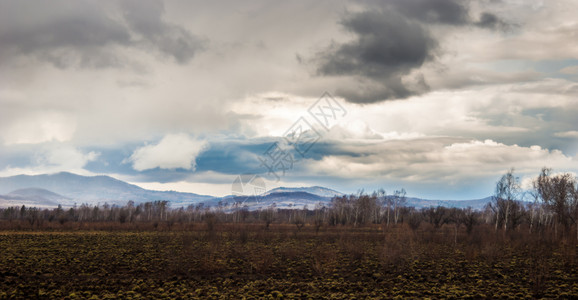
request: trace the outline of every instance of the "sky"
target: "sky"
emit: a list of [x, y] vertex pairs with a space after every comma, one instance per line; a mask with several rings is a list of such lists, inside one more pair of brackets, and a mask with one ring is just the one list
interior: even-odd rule
[[547, 1], [520, 0], [260, 1], [161, 1], [151, 0], [105, 1], [88, 0], [20, 1], [0, 0], [0, 176], [70, 172], [85, 175], [107, 175], [150, 189], [183, 191], [218, 196], [231, 194], [232, 184], [240, 174], [258, 175], [268, 187], [323, 186], [347, 193], [384, 188], [388, 194], [404, 187], [408, 195], [431, 199], [472, 199], [490, 196], [500, 176], [512, 167], [527, 188], [543, 166], [558, 172], [578, 172], [578, 2], [571, 0]]

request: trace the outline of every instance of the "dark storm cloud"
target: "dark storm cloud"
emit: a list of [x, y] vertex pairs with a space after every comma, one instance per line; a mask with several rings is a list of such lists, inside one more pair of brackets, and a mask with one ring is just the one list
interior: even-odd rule
[[138, 48], [143, 50], [168, 56], [180, 63], [186, 63], [201, 47], [200, 41], [184, 28], [163, 21], [164, 6], [160, 1], [125, 1], [119, 6], [115, 3], [92, 1], [60, 0], [51, 2], [41, 1], [0, 1], [0, 63], [16, 57], [32, 57], [49, 62], [60, 68], [75, 66], [88, 68], [121, 67], [127, 65], [127, 59], [117, 54], [114, 48]]
[[342, 23], [344, 27], [356, 35], [357, 39], [353, 42], [339, 45], [333, 45], [318, 56], [318, 73], [327, 76], [356, 76], [362, 79], [367, 79], [381, 83], [376, 86], [371, 87], [361, 84], [354, 88], [337, 90], [337, 93], [351, 102], [368, 103], [379, 101], [386, 99], [403, 98], [410, 96], [413, 92], [401, 82], [401, 76], [406, 75], [412, 70], [421, 66], [430, 57], [436, 43], [419, 24], [398, 14], [387, 11], [368, 11], [354, 14], [347, 17]]
[[499, 18], [494, 14], [487, 12], [485, 12], [481, 14], [480, 19], [479, 21], [475, 23], [479, 27], [497, 30], [503, 30], [508, 28], [512, 26]]
[[462, 4], [466, 4], [462, 1], [442, 0], [397, 0], [389, 2], [385, 2], [386, 5], [390, 5], [400, 13], [403, 14], [409, 18], [420, 20], [427, 23], [439, 23], [455, 25], [462, 25], [468, 23], [468, 9]]
[[474, 25], [494, 29], [502, 23], [494, 14], [484, 13], [478, 23], [472, 21], [469, 16], [467, 2], [447, 0], [396, 0], [372, 2], [365, 11], [346, 14], [341, 23], [346, 30], [352, 32], [356, 37], [352, 42], [341, 44], [333, 44], [316, 56], [317, 74], [323, 76], [352, 76], [357, 85], [337, 88], [337, 94], [350, 102], [363, 103], [370, 103], [393, 99], [401, 99], [427, 91], [429, 88], [425, 79], [419, 74], [409, 80], [402, 80], [403, 77], [420, 68], [425, 62], [435, 59], [438, 43], [426, 26], [433, 25], [469, 26]]
[[351, 43], [340, 45], [334, 45], [330, 50], [330, 54], [323, 57], [325, 59], [319, 69], [320, 73], [327, 75], [345, 75], [350, 74], [381, 78], [419, 66], [427, 59], [433, 46], [433, 41], [423, 29], [418, 24], [411, 22], [397, 14], [387, 12], [377, 12], [369, 11], [353, 15], [342, 22], [343, 26], [357, 35], [358, 39]]

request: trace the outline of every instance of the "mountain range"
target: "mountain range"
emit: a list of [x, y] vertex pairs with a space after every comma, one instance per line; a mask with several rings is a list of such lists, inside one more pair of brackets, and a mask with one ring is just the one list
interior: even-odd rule
[[[131, 200], [136, 203], [159, 200], [167, 200], [173, 203], [197, 203], [215, 198], [211, 196], [171, 191], [159, 191], [147, 190], [132, 184], [106, 176], [83, 176], [65, 172], [60, 173], [36, 175], [20, 175], [9, 177], [0, 178], [0, 195], [7, 193], [11, 193], [15, 190], [32, 188], [45, 190], [62, 196], [59, 203], [66, 206], [83, 203], [94, 204], [98, 203], [102, 204], [106, 202], [110, 204], [124, 205]], [[34, 196], [42, 198], [45, 194], [39, 193]]]
[[[260, 195], [243, 197], [233, 196], [218, 197], [173, 191], [162, 191], [148, 190], [108, 176], [83, 176], [66, 172], [53, 174], [31, 175], [20, 175], [8, 177], [0, 177], [0, 207], [19, 206], [23, 205], [47, 208], [54, 207], [58, 205], [69, 206], [86, 203], [90, 205], [104, 204], [105, 202], [109, 204], [124, 205], [131, 200], [138, 204], [149, 201], [168, 200], [173, 208], [203, 203], [206, 206], [216, 206], [231, 207], [235, 203], [240, 203], [251, 210], [268, 207], [274, 204], [278, 208], [305, 208], [312, 209], [319, 204], [328, 206], [332, 198], [344, 194], [328, 188], [318, 186], [297, 188], [281, 187], [270, 190]], [[462, 208], [470, 206], [475, 209], [481, 209], [490, 201], [490, 197], [482, 199], [457, 201], [451, 200], [430, 200], [408, 197], [406, 205], [418, 208], [434, 206], [458, 207]]]

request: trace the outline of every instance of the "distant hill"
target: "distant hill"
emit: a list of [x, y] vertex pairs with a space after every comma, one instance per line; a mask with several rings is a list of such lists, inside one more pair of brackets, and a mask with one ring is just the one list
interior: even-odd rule
[[19, 189], [11, 192], [5, 195], [0, 195], [0, 207], [16, 206], [27, 205], [25, 206], [46, 207], [55, 207], [59, 204], [71, 200], [68, 198], [63, 196], [44, 189], [36, 188], [27, 188], [25, 189]]
[[142, 202], [160, 200], [166, 200], [170, 201], [174, 204], [182, 204], [186, 205], [214, 198], [211, 196], [200, 195], [192, 193], [184, 193], [172, 191], [151, 191], [113, 178], [108, 176], [83, 176], [65, 172], [60, 172], [62, 173], [37, 175], [22, 175], [0, 178], [0, 194], [4, 194], [17, 189], [26, 189], [33, 188], [46, 190], [65, 196], [59, 203], [66, 205], [79, 204], [83, 203], [94, 204], [107, 202], [111, 204], [119, 204], [123, 205], [132, 200], [138, 203]]
[[49, 201], [58, 202], [64, 200], [69, 200], [71, 199], [58, 194], [45, 189], [37, 188], [26, 188], [24, 189], [20, 189], [10, 192], [7, 196], [14, 196], [33, 199], [33, 198], [44, 199]]
[[340, 196], [344, 195], [344, 194], [334, 190], [328, 188], [317, 186], [311, 187], [300, 187], [296, 188], [286, 187], [281, 187], [270, 190], [264, 194], [266, 195], [276, 193], [299, 192], [304, 192], [322, 197], [329, 197], [331, 198], [336, 196]]
[[[250, 210], [255, 210], [269, 207], [273, 205], [277, 208], [284, 209], [289, 209], [294, 208], [301, 209], [306, 206], [309, 209], [313, 209], [318, 205], [329, 207], [333, 196], [322, 196], [302, 191], [298, 187], [295, 192], [292, 188], [278, 188], [258, 196], [253, 196], [242, 198], [229, 196], [220, 198], [215, 198], [205, 202], [204, 205], [214, 207], [220, 204], [226, 209], [231, 208], [235, 202], [239, 202], [241, 207], [245, 206]], [[465, 208], [470, 207], [476, 210], [482, 210], [491, 201], [491, 197], [473, 200], [431, 200], [407, 197], [405, 206], [414, 207], [419, 209], [423, 208], [440, 206], [452, 208]], [[337, 196], [345, 195], [337, 192]], [[282, 190], [287, 190], [283, 192], [278, 192]]]
[[[241, 203], [242, 206], [246, 206], [251, 210], [255, 210], [261, 208], [266, 208], [273, 205], [277, 208], [284, 209], [290, 209], [294, 208], [299, 209], [306, 207], [309, 209], [314, 209], [319, 204], [326, 206], [328, 206], [333, 197], [326, 197], [302, 191], [288, 191], [284, 192], [279, 192], [265, 193], [264, 195], [255, 197], [249, 197]], [[229, 202], [234, 199], [228, 198]], [[277, 189], [278, 191], [284, 189]]]
[[[273, 205], [278, 208], [303, 208], [314, 209], [318, 204], [329, 207], [332, 197], [345, 195], [344, 194], [328, 188], [318, 186], [293, 188], [281, 187], [273, 189], [261, 195], [241, 198], [232, 196], [218, 197], [172, 191], [159, 191], [147, 190], [132, 184], [107, 176], [84, 176], [64, 172], [60, 173], [37, 175], [22, 175], [0, 178], [0, 207], [19, 206], [55, 207], [59, 204], [69, 206], [86, 203], [90, 205], [102, 204], [106, 202], [110, 204], [124, 205], [130, 200], [139, 203], [160, 200], [170, 201], [172, 207], [184, 207], [201, 203], [207, 206], [215, 207], [219, 205], [229, 210], [237, 202], [251, 210], [268, 207]], [[418, 208], [436, 206], [482, 209], [491, 199], [490, 197], [482, 199], [457, 201], [447, 200], [430, 200], [408, 197], [406, 205]]]

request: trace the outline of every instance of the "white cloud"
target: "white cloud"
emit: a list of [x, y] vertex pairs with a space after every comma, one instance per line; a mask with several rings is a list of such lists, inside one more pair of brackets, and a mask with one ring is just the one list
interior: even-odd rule
[[[62, 112], [52, 111], [39, 111], [35, 112], [27, 112], [12, 120], [13, 116], [5, 116], [7, 124], [0, 128], [0, 136], [6, 145], [17, 144], [36, 144], [53, 141], [64, 142], [70, 140], [75, 132], [76, 122], [74, 117]], [[4, 115], [2, 112], [0, 115]]]
[[575, 17], [578, 6], [577, 1], [549, 1], [537, 6], [535, 1], [510, 1], [497, 4], [501, 15], [506, 16], [508, 20], [516, 24], [515, 28], [506, 34], [500, 35], [493, 35], [466, 31], [456, 36], [455, 40], [456, 44], [467, 35], [477, 34], [477, 38], [470, 38], [468, 43], [463, 43], [460, 52], [473, 60], [501, 60], [516, 59], [545, 60], [575, 58], [578, 53], [578, 48], [575, 43], [567, 42], [576, 38], [575, 34], [578, 24]]
[[[123, 147], [165, 136], [162, 140], [139, 148], [125, 161], [139, 171], [157, 168], [194, 170], [198, 156], [208, 144], [192, 136], [209, 136], [214, 142], [216, 132], [235, 142], [282, 135], [326, 90], [331, 93], [340, 88], [359, 85], [347, 76], [318, 77], [310, 58], [335, 41], [345, 42], [355, 37], [338, 24], [344, 13], [365, 10], [365, 4], [342, 1], [294, 1], [272, 5], [264, 0], [241, 5], [167, 1], [162, 21], [207, 39], [206, 51], [197, 53], [185, 66], [163, 56], [164, 50], [125, 46], [119, 38], [110, 43], [94, 43], [93, 48], [103, 50], [91, 53], [78, 49], [71, 58], [73, 66], [84, 55], [93, 63], [106, 63], [102, 58], [118, 58], [107, 67], [59, 68], [42, 59], [40, 50], [30, 49], [36, 59], [19, 52], [4, 62], [0, 70], [0, 151], [4, 172], [40, 173], [62, 171], [85, 172], [84, 166], [98, 155], [80, 149], [105, 148], [123, 151]], [[423, 75], [432, 92], [404, 100], [362, 105], [341, 102], [348, 112], [338, 125], [323, 134], [325, 148], [335, 143], [351, 156], [332, 155], [302, 166], [309, 168], [313, 179], [324, 177], [330, 185], [335, 178], [357, 184], [370, 178], [417, 182], [424, 179], [434, 185], [445, 180], [478, 182], [480, 176], [496, 177], [509, 167], [536, 172], [544, 165], [563, 170], [575, 168], [578, 158], [575, 143], [577, 124], [573, 115], [578, 105], [575, 62], [578, 52], [576, 37], [576, 1], [512, 1], [471, 1], [473, 19], [486, 10], [515, 25], [508, 31], [497, 32], [472, 26], [432, 26], [428, 29], [440, 45], [435, 58], [406, 76], [416, 79]], [[10, 16], [1, 20], [8, 25], [29, 24], [34, 28], [45, 29], [42, 24], [66, 24], [67, 19], [88, 16], [88, 22], [107, 32], [115, 24], [93, 17], [105, 14], [118, 21], [124, 18], [116, 3], [109, 3], [94, 11], [83, 2], [63, 11], [61, 5], [54, 5], [47, 11], [30, 9], [26, 19]], [[55, 40], [41, 42], [45, 53], [65, 54], [74, 42], [84, 40], [82, 33], [96, 31], [77, 28], [79, 35], [65, 36], [60, 30], [53, 33], [69, 42], [58, 45]], [[41, 32], [18, 26], [3, 26], [0, 30], [17, 39], [42, 38]], [[227, 174], [217, 180], [203, 172], [195, 172], [196, 177], [186, 179], [187, 184], [213, 182], [228, 190]], [[252, 165], [261, 151], [247, 148], [235, 153], [235, 162]], [[123, 172], [113, 162], [101, 157], [110, 172]], [[296, 170], [292, 173], [304, 178], [310, 174]], [[569, 75], [554, 79], [545, 77], [560, 73]], [[30, 34], [21, 37], [20, 28]], [[25, 166], [31, 156], [33, 165]], [[564, 153], [548, 149], [560, 148]]]
[[355, 153], [359, 155], [329, 155], [318, 161], [311, 161], [307, 163], [307, 170], [313, 174], [328, 175], [345, 178], [378, 178], [384, 180], [403, 180], [407, 182], [442, 182], [463, 183], [487, 176], [496, 176], [511, 167], [515, 167], [520, 173], [537, 173], [542, 167], [547, 166], [556, 169], [578, 169], [578, 162], [571, 157], [564, 155], [561, 151], [544, 149], [538, 146], [526, 147], [515, 145], [508, 145], [490, 140], [481, 141], [477, 140], [469, 141], [457, 138], [419, 138], [421, 139], [381, 141], [370, 144], [340, 145], [340, 150], [349, 153]]
[[100, 153], [94, 151], [84, 152], [68, 143], [53, 142], [42, 144], [41, 150], [36, 151], [32, 158], [31, 165], [15, 167], [9, 165], [0, 172], [0, 176], [9, 176], [23, 174], [31, 175], [42, 174], [48, 174], [66, 171], [84, 175], [93, 175], [92, 173], [84, 169], [87, 163], [99, 159]]
[[307, 109], [316, 102], [316, 98], [301, 97], [296, 95], [276, 92], [268, 92], [248, 96], [234, 103], [230, 107], [231, 111], [242, 116], [243, 116], [242, 128], [238, 128], [245, 134], [254, 137], [282, 136], [299, 118], [303, 116], [308, 117]]
[[206, 147], [206, 142], [193, 139], [188, 134], [169, 134], [162, 139], [158, 144], [144, 146], [134, 151], [128, 161], [132, 162], [133, 168], [138, 171], [157, 168], [166, 169], [175, 169], [179, 168], [191, 170], [196, 170], [196, 158]]
[[36, 161], [38, 165], [53, 166], [62, 168], [63, 170], [70, 169], [79, 169], [85, 166], [87, 162], [93, 161], [98, 158], [99, 154], [93, 151], [87, 153], [83, 153], [79, 150], [75, 148], [61, 144], [58, 144], [52, 149], [38, 155]]
[[564, 132], [559, 132], [555, 133], [555, 136], [565, 138], [578, 138], [578, 131], [566, 131]]
[[383, 135], [382, 135], [374, 130], [366, 123], [360, 120], [353, 120], [349, 122], [343, 122], [340, 124], [333, 126], [329, 131], [324, 137], [330, 139], [338, 140], [349, 139], [365, 139], [369, 140], [378, 139], [383, 139]]

